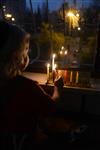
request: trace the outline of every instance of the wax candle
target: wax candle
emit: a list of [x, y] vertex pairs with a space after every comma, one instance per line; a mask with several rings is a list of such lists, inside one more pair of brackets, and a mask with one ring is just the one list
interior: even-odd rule
[[76, 85], [78, 83], [79, 77], [79, 72], [77, 70], [76, 75]]
[[70, 81], [72, 84], [72, 79], [73, 73], [71, 70], [70, 75]]
[[50, 64], [48, 62], [47, 67], [47, 80], [49, 80], [49, 74]]
[[57, 55], [53, 54], [52, 59], [52, 71], [55, 70], [55, 56]]

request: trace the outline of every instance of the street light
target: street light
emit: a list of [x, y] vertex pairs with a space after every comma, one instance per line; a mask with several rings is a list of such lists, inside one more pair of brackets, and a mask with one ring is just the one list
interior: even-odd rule
[[75, 15], [70, 11], [71, 12], [68, 12], [67, 16], [72, 17]]
[[6, 14], [5, 15], [6, 19], [11, 19], [12, 15], [13, 14], [8, 13]]
[[62, 46], [60, 51], [59, 54], [62, 55], [67, 55], [67, 52], [69, 51], [65, 50], [64, 46]]
[[79, 26], [78, 28], [77, 28], [79, 32], [81, 29]]
[[8, 22], [9, 21], [15, 22], [15, 19], [11, 13], [5, 13], [5, 18]]
[[72, 28], [75, 29], [73, 28], [79, 27], [79, 23], [80, 15], [77, 10], [73, 9], [73, 10], [66, 11], [65, 14], [65, 21], [69, 23], [69, 35], [70, 33]]
[[2, 6], [4, 13], [6, 10], [6, 6], [4, 5]]
[[13, 21], [15, 21], [15, 18], [13, 17], [10, 19]]
[[66, 17], [70, 18], [69, 19], [69, 23], [71, 28], [71, 24], [73, 28], [80, 26], [79, 25], [78, 21], [79, 23], [79, 17], [80, 17], [78, 13], [76, 14], [73, 13], [75, 12], [69, 11], [66, 15]]
[[60, 52], [59, 50], [61, 64], [63, 67], [67, 64], [67, 58], [68, 50], [65, 49], [64, 46], [62, 46]]

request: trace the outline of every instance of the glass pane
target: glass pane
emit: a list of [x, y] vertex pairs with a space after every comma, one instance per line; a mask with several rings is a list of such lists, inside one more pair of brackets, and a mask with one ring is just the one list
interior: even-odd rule
[[30, 58], [30, 62], [28, 68], [29, 72], [31, 70], [42, 71], [46, 72], [46, 63], [51, 63], [51, 71], [52, 69], [52, 60], [53, 54], [56, 54], [55, 60], [55, 64], [57, 64], [57, 70], [63, 69], [61, 70], [72, 68], [79, 68], [85, 70], [85, 69], [95, 73], [100, 74], [100, 48], [99, 41], [100, 35], [99, 31], [100, 13], [100, 0], [72, 0], [68, 1], [64, 0], [0, 0], [0, 18], [2, 18], [9, 22], [14, 23], [12, 24], [17, 24], [22, 27], [31, 34], [30, 47], [29, 54]]

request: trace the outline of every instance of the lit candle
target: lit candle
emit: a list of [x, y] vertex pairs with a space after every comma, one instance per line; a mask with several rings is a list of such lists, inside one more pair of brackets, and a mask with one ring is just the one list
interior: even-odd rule
[[70, 77], [70, 81], [72, 84], [72, 79], [73, 73], [71, 70]]
[[57, 55], [53, 54], [52, 59], [52, 71], [56, 70], [55, 69], [55, 63], [54, 65], [55, 61], [55, 56]]
[[52, 71], [53, 75], [53, 83], [56, 77], [56, 70], [57, 64], [54, 64], [53, 73]]
[[50, 64], [48, 62], [47, 67], [47, 80], [49, 80], [49, 72]]
[[78, 70], [76, 73], [76, 85], [78, 83], [79, 75]]

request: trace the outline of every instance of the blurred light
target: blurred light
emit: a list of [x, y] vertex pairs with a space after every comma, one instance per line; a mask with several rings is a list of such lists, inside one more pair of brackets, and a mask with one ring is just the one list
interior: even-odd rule
[[57, 57], [56, 56], [56, 54], [53, 54], [53, 58]]
[[4, 13], [6, 10], [4, 7], [3, 9]]
[[[70, 10], [67, 14], [66, 12], [66, 17], [70, 18], [69, 19], [69, 26], [71, 29], [71, 24], [73, 28], [78, 27], [80, 25], [78, 24], [79, 18], [79, 14], [77, 14], [79, 13], [75, 14], [71, 11]], [[67, 20], [67, 19], [66, 18], [66, 20]]]
[[11, 18], [12, 21], [16, 21], [15, 20], [14, 16], [13, 18]]
[[62, 46], [61, 48], [63, 51], [64, 47], [64, 46]]
[[67, 50], [63, 53], [66, 55], [67, 55]]
[[78, 52], [78, 50], [75, 51]]
[[49, 62], [47, 65], [48, 69], [50, 66]]
[[52, 71], [56, 70], [55, 69], [55, 62], [54, 64], [56, 55], [54, 54], [53, 53], [52, 60]]
[[4, 5], [1, 7], [4, 9], [7, 7]]
[[81, 28], [80, 27], [77, 28], [80, 32]]
[[8, 18], [11, 18], [12, 16], [13, 15], [8, 13], [4, 15]]
[[69, 13], [67, 14], [69, 17], [73, 17], [75, 15], [71, 12], [67, 12]]
[[63, 53], [63, 51], [60, 51], [60, 55], [64, 54]]
[[77, 12], [76, 16], [79, 17], [80, 16]]
[[57, 67], [57, 64], [54, 64], [54, 71]]

